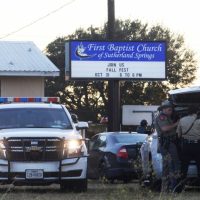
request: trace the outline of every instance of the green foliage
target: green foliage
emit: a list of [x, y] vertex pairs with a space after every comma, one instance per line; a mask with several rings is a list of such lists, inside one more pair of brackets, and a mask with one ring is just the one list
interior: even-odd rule
[[[193, 52], [185, 47], [183, 36], [173, 34], [170, 30], [159, 25], [150, 27], [146, 24], [142, 24], [139, 20], [134, 21], [126, 20], [127, 21], [116, 20], [115, 27], [115, 33], [114, 40], [123, 40], [156, 41], [163, 40], [167, 41], [168, 48], [167, 49], [167, 80], [165, 81], [121, 81], [121, 104], [160, 104], [161, 101], [166, 98], [167, 91], [182, 86], [186, 86], [192, 82], [195, 78], [195, 73], [197, 69], [196, 63]], [[91, 26], [87, 30], [79, 29], [73, 34], [63, 37], [58, 38], [47, 46], [46, 50], [47, 54], [52, 61], [61, 71], [61, 76], [59, 77], [46, 79], [46, 95], [53, 96], [60, 96], [62, 102], [73, 112], [79, 115], [80, 118], [86, 120], [91, 120], [96, 121], [99, 114], [103, 115], [107, 114], [107, 81], [65, 81], [65, 77], [64, 68], [65, 64], [64, 51], [64, 46], [65, 42], [71, 39], [90, 40], [106, 40], [107, 23], [101, 28], [95, 28]]]

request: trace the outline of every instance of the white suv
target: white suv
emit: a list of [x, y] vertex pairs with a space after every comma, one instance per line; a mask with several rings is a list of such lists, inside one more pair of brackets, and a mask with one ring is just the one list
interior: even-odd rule
[[[10, 98], [0, 98], [0, 102], [4, 104], [0, 104], [0, 182], [3, 184], [16, 184], [14, 185], [34, 184], [38, 185], [43, 184], [59, 183], [62, 190], [85, 191], [87, 190], [87, 179], [86, 175], [87, 171], [87, 151], [85, 141], [77, 130], [68, 111], [64, 105], [49, 103], [24, 103], [26, 100], [22, 99], [23, 103], [8, 103]], [[16, 101], [20, 102], [19, 97]], [[34, 101], [32, 97], [30, 101]]]

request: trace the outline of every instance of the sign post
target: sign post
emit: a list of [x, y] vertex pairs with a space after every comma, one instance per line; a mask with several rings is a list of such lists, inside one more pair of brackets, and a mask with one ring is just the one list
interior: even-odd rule
[[[121, 105], [120, 96], [120, 81], [118, 80], [109, 80], [108, 83], [108, 104], [107, 108], [108, 112], [108, 131], [119, 131], [120, 129], [120, 109]], [[108, 0], [108, 16], [107, 39], [111, 41], [114, 39], [115, 25], [115, 9], [114, 0]]]

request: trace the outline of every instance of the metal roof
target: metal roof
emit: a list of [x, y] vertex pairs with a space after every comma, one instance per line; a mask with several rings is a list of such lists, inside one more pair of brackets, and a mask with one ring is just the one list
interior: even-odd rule
[[0, 41], [0, 76], [59, 76], [59, 69], [48, 59], [46, 55], [44, 55], [34, 43], [29, 41], [27, 42], [4, 41]]

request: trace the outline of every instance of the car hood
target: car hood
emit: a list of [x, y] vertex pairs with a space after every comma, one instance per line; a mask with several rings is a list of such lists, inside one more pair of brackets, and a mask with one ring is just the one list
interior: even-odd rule
[[70, 129], [70, 130], [65, 129], [49, 128], [19, 128], [15, 129], [1, 129], [0, 132], [0, 139], [12, 137], [31, 137], [29, 138], [36, 137], [56, 137], [68, 139], [80, 139], [82, 138], [80, 134], [75, 130]]

